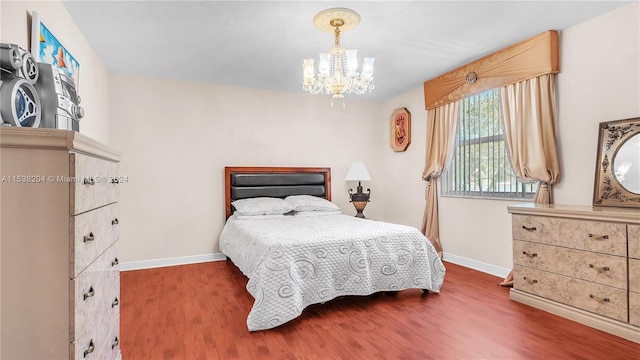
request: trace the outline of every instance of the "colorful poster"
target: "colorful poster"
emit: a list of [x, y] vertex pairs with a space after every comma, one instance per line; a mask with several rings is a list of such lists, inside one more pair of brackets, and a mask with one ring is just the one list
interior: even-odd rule
[[37, 13], [33, 11], [32, 18], [32, 37], [31, 52], [37, 62], [52, 64], [64, 70], [74, 81], [75, 86], [77, 91], [79, 86], [79, 64], [75, 57], [70, 53], [41, 21]]

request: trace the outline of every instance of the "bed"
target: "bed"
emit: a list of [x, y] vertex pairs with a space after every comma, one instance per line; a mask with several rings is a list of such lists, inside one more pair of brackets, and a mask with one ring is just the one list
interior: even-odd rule
[[432, 245], [417, 229], [408, 226], [358, 218], [343, 213], [331, 201], [331, 172], [329, 168], [276, 167], [225, 167], [225, 204], [227, 220], [220, 235], [220, 250], [248, 278], [247, 291], [256, 299], [246, 321], [249, 331], [267, 330], [299, 317], [307, 306], [326, 302], [339, 296], [370, 295], [377, 292], [395, 292], [411, 288], [422, 289], [424, 293], [439, 292], [445, 273], [445, 268]]

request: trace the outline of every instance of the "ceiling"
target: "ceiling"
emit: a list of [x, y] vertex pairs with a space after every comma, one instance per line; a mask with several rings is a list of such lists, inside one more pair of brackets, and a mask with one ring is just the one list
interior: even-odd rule
[[550, 29], [562, 30], [620, 7], [632, 1], [224, 1], [62, 1], [79, 28], [110, 73], [125, 74], [302, 93], [302, 59], [318, 57], [318, 52], [326, 52], [333, 44], [333, 35], [319, 30], [313, 25], [313, 17], [320, 11], [334, 7], [345, 7], [357, 11], [362, 18], [356, 29], [342, 33], [341, 41], [345, 47], [358, 49], [358, 57], [375, 57], [374, 75], [376, 88], [372, 93], [360, 97], [370, 100], [381, 101], [421, 86], [423, 82], [504, 47]]

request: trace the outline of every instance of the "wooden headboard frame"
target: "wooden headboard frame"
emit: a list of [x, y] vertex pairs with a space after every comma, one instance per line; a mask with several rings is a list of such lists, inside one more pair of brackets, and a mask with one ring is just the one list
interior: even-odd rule
[[[225, 167], [225, 214], [227, 219], [232, 215], [233, 211], [231, 203], [234, 199], [232, 197], [232, 181], [233, 175], [258, 174], [266, 175], [267, 179], [272, 173], [275, 178], [282, 174], [320, 174], [324, 176], [324, 198], [331, 201], [331, 169], [327, 167], [240, 167], [233, 166], [229, 167]], [[293, 183], [287, 182], [287, 184], [278, 186], [279, 191], [289, 186], [293, 189], [300, 185]], [[303, 194], [296, 190], [293, 194]]]

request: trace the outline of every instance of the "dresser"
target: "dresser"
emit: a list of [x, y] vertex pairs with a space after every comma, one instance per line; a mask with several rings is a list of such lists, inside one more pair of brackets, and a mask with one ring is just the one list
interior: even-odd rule
[[119, 152], [77, 132], [64, 130], [2, 127], [0, 131], [1, 222], [0, 271], [0, 359], [121, 359], [119, 343], [120, 285], [118, 252], [120, 220], [118, 206], [119, 188], [127, 179], [118, 175]]
[[513, 267], [514, 285], [510, 292], [510, 299], [547, 311], [635, 342], [640, 343], [640, 209], [599, 208], [587, 206], [577, 206], [546, 204], [522, 204], [507, 207], [512, 216], [513, 254]]

